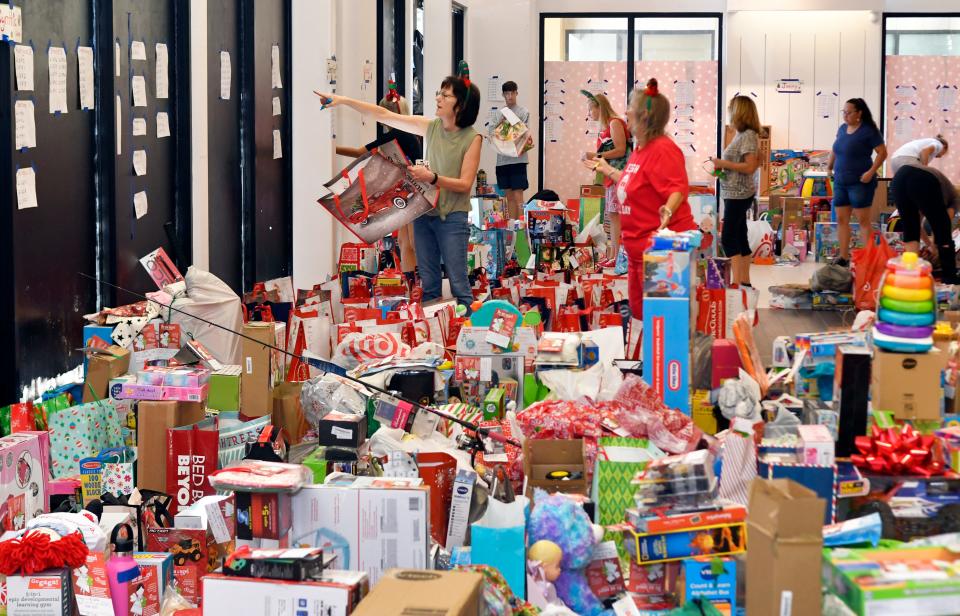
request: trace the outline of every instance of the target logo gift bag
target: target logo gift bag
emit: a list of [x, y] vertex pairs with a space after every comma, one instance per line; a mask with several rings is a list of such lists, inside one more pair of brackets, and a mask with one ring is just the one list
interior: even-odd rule
[[391, 141], [359, 158], [346, 168], [336, 177], [325, 185], [330, 193], [317, 201], [340, 222], [364, 242], [371, 244], [394, 232], [435, 207], [438, 199], [438, 189], [434, 186], [414, 180], [407, 170], [410, 163], [396, 141]]

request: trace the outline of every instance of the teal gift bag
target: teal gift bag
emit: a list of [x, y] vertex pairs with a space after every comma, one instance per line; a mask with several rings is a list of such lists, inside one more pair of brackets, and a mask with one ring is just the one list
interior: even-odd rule
[[513, 593], [518, 597], [526, 597], [525, 587], [526, 577], [526, 555], [525, 534], [528, 503], [526, 497], [517, 497], [513, 503], [505, 503], [492, 498], [488, 502], [487, 509], [483, 517], [471, 525], [471, 561], [473, 565], [486, 565], [496, 568], [508, 583]]
[[48, 410], [48, 427], [50, 431], [51, 457], [51, 472], [54, 479], [75, 475], [79, 473], [79, 463], [81, 459], [95, 457], [103, 450], [124, 446], [122, 428], [127, 419], [128, 404], [111, 400], [100, 400], [57, 410]]

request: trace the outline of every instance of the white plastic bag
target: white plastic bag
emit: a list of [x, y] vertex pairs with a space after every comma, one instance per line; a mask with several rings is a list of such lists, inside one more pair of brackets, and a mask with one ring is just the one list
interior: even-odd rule
[[186, 288], [186, 297], [175, 298], [173, 308], [182, 310], [192, 316], [173, 310], [168, 311], [170, 322], [180, 324], [183, 335], [190, 334], [210, 350], [214, 357], [225, 364], [236, 365], [241, 363], [241, 338], [233, 333], [205, 323], [192, 317], [199, 317], [238, 333], [242, 327], [243, 321], [240, 297], [227, 285], [212, 273], [190, 266], [185, 276]]
[[748, 240], [751, 251], [755, 252], [763, 240], [766, 235], [774, 236], [774, 232], [772, 227], [768, 221], [764, 220], [747, 220], [748, 232]]

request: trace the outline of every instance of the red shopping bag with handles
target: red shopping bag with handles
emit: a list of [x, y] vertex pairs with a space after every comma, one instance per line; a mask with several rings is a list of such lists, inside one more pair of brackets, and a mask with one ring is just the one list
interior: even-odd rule
[[852, 251], [852, 258], [854, 274], [854, 305], [859, 310], [869, 310], [873, 311], [877, 310], [878, 294], [885, 269], [887, 261], [897, 255], [887, 242], [883, 234], [873, 231], [863, 247]]

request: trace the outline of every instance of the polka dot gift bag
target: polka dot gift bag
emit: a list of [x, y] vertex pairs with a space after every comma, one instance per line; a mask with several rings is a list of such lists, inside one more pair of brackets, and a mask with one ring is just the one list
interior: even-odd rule
[[97, 456], [101, 450], [123, 446], [122, 426], [126, 420], [125, 403], [119, 403], [125, 410], [118, 409], [118, 403], [110, 400], [100, 400], [48, 412], [48, 422], [51, 438], [51, 469], [53, 478], [57, 479], [79, 474], [79, 461], [84, 458]]

